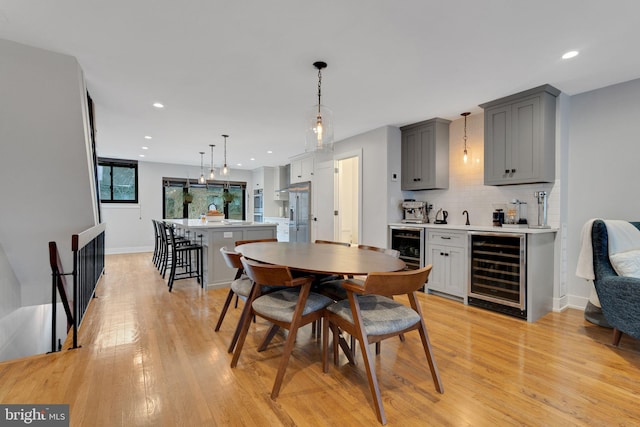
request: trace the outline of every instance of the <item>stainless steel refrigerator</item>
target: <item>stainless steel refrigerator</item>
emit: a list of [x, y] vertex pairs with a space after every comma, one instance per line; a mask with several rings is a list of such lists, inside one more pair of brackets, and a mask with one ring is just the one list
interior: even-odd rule
[[310, 205], [311, 201], [310, 192], [310, 182], [293, 183], [288, 187], [289, 193], [289, 242], [310, 242]]

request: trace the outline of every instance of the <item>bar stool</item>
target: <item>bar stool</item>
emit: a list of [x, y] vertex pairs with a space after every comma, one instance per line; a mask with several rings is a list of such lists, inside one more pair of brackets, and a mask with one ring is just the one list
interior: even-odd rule
[[179, 246], [181, 245], [190, 244], [190, 241], [183, 237], [174, 234], [174, 243], [171, 242], [169, 238], [169, 229], [174, 230], [173, 226], [162, 221], [157, 221], [160, 238], [160, 251], [158, 263], [158, 269], [164, 280], [167, 270], [171, 268], [170, 248], [174, 244]]
[[[182, 279], [195, 277], [204, 289], [203, 270], [203, 245], [187, 241], [182, 243], [176, 241], [175, 230], [171, 227], [165, 227], [168, 233], [168, 247], [171, 251], [171, 267], [168, 282], [169, 292], [172, 291], [174, 281]], [[177, 272], [177, 268], [181, 268], [185, 270], [179, 273]]]

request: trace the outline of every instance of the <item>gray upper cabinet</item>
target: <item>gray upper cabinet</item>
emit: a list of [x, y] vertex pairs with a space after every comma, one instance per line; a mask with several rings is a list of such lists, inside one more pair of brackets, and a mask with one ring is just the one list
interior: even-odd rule
[[429, 120], [401, 127], [402, 136], [401, 147], [401, 190], [447, 189], [449, 184], [449, 120], [435, 118]]
[[559, 90], [549, 85], [546, 85], [480, 105], [484, 110], [484, 126], [485, 130], [484, 149], [484, 185], [503, 185], [554, 182], [555, 178], [555, 123], [556, 97], [560, 94]]

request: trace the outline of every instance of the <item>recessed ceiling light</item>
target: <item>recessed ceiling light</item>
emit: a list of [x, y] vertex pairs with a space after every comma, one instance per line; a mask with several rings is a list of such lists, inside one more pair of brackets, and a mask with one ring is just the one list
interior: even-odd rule
[[268, 150], [267, 152], [268, 154], [272, 154], [274, 152], [272, 150]]
[[139, 157], [143, 158], [146, 156], [144, 154], [140, 154]]
[[152, 138], [153, 137], [147, 135], [143, 137], [145, 138], [143, 139], [151, 140]]
[[156, 102], [152, 105], [156, 108], [164, 108], [164, 105], [163, 104], [159, 102]]
[[237, 166], [240, 167], [243, 165], [241, 163], [237, 163]]
[[576, 57], [579, 53], [580, 52], [573, 50], [575, 51], [569, 51], [562, 55], [562, 59], [568, 59]]
[[255, 161], [255, 158], [250, 158], [251, 161]]
[[147, 146], [143, 146], [142, 149], [144, 150], [148, 150], [148, 147]]

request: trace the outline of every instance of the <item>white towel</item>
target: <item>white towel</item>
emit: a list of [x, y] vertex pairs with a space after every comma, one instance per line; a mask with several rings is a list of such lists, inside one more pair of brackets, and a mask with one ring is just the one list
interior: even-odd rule
[[633, 225], [627, 221], [621, 220], [606, 220], [605, 223], [607, 230], [609, 247], [608, 250], [609, 255], [612, 255], [633, 250], [640, 250], [640, 231]]
[[581, 248], [578, 259], [576, 271], [576, 276], [589, 280], [594, 280], [595, 278], [593, 267], [593, 251], [591, 235], [592, 237], [592, 228], [593, 222], [598, 218], [593, 218], [584, 223], [581, 233]]

